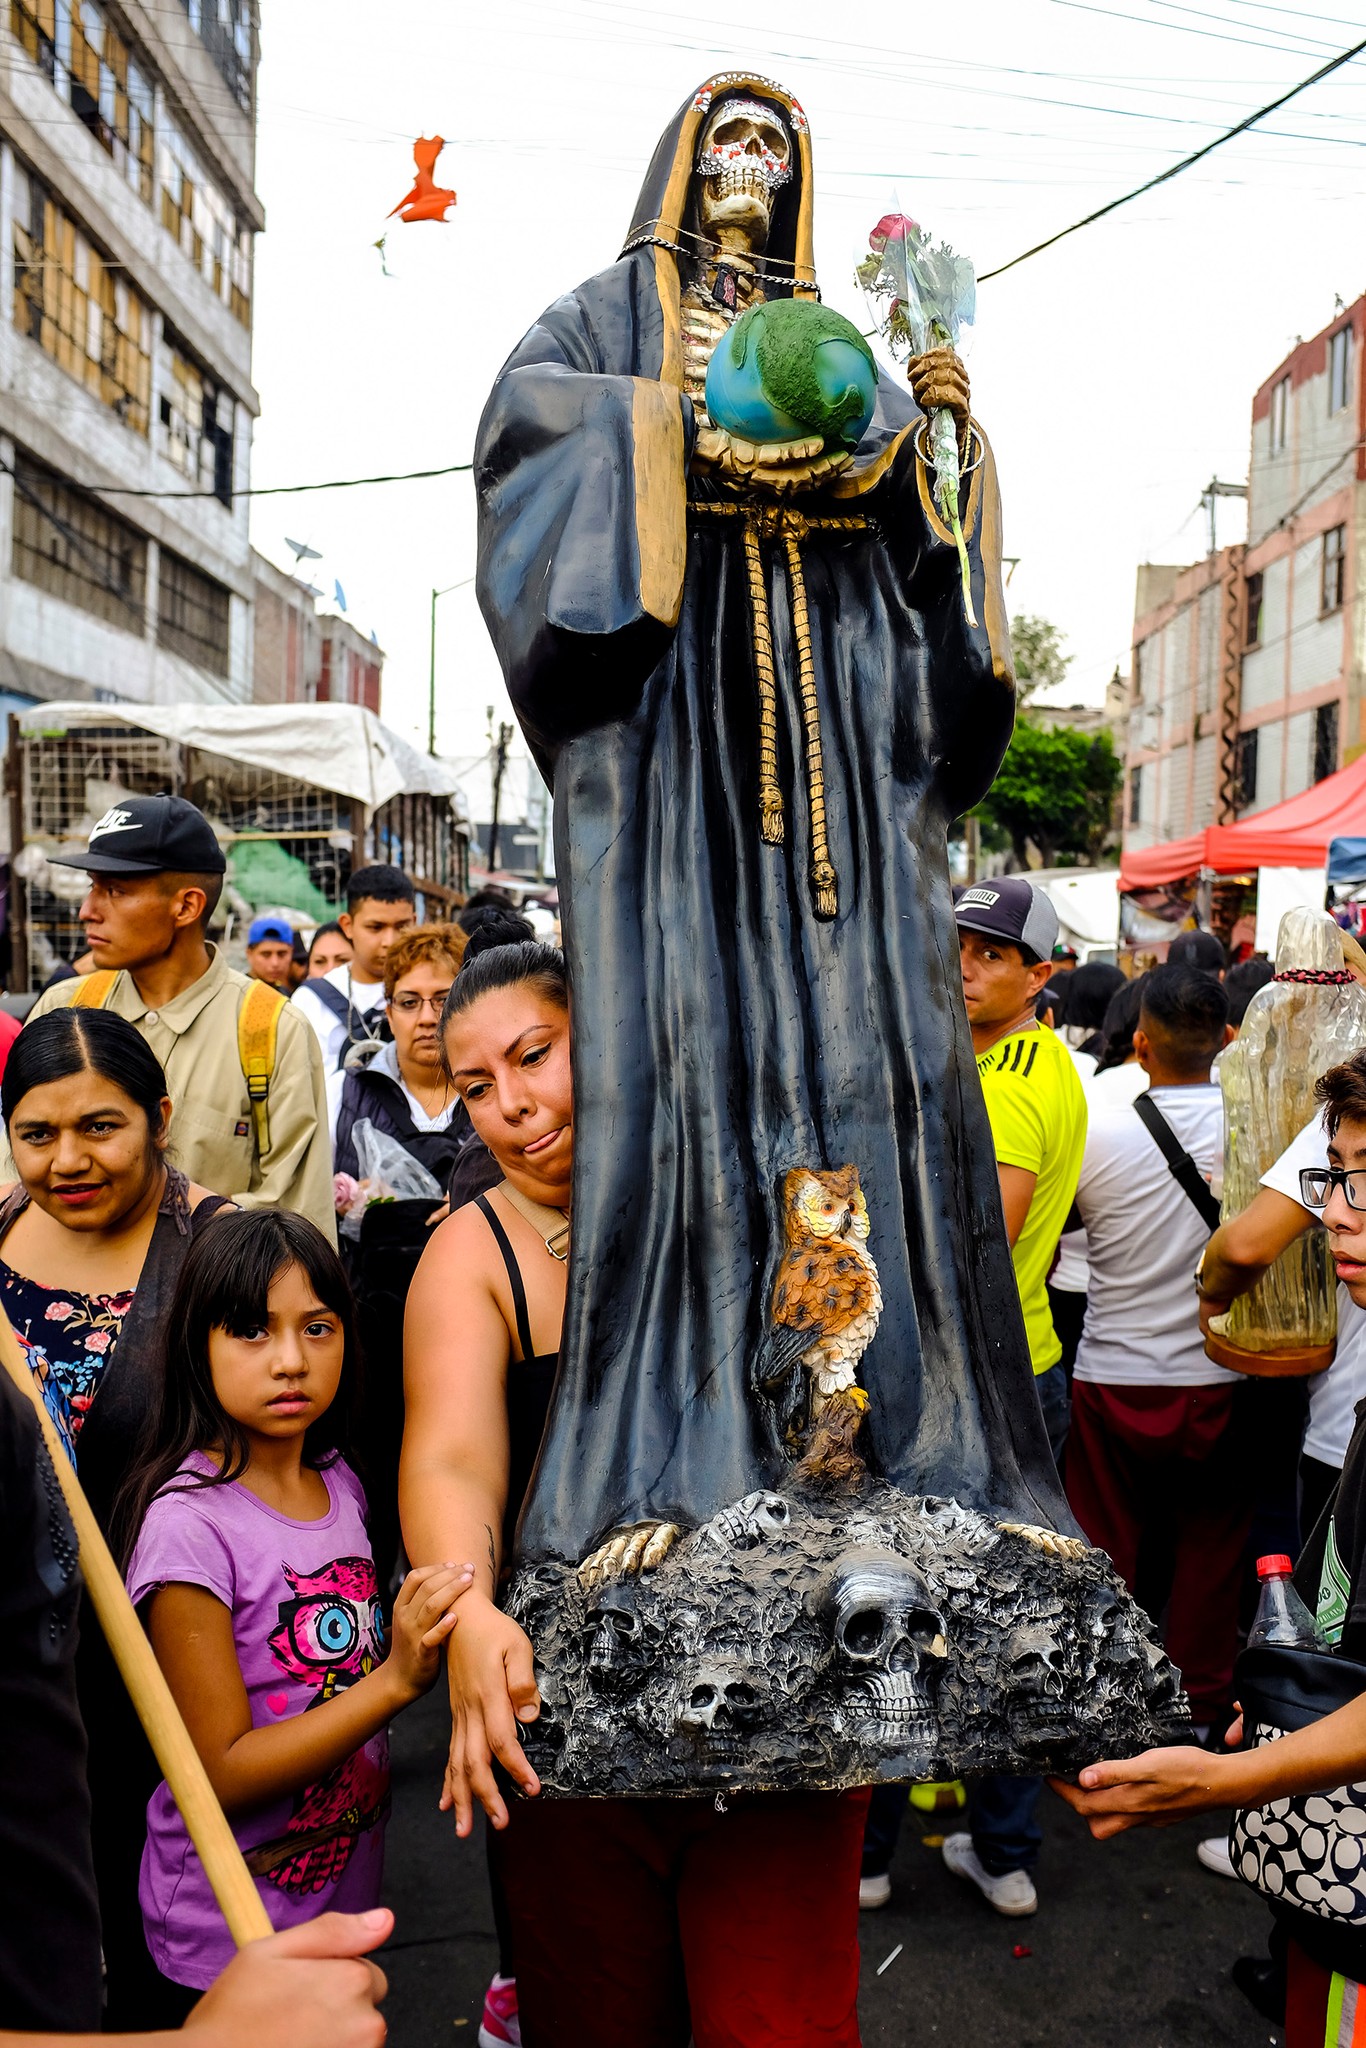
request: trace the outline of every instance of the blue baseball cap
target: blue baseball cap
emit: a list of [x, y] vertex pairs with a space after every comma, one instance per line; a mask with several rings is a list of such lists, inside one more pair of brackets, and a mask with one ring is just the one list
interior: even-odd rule
[[255, 919], [249, 927], [247, 943], [251, 947], [269, 938], [292, 946], [295, 932], [285, 919], [278, 916], [265, 915]]

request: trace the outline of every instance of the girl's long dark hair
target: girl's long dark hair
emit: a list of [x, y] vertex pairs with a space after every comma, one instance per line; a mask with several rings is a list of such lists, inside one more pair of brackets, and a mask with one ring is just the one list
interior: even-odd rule
[[165, 1370], [158, 1400], [145, 1425], [140, 1450], [115, 1502], [112, 1523], [115, 1554], [126, 1567], [148, 1508], [191, 1453], [220, 1449], [224, 1458], [218, 1474], [184, 1476], [176, 1490], [196, 1490], [238, 1479], [250, 1462], [246, 1432], [219, 1406], [209, 1363], [209, 1335], [217, 1327], [239, 1337], [266, 1321], [270, 1285], [287, 1266], [296, 1265], [305, 1273], [320, 1302], [338, 1317], [344, 1337], [343, 1370], [334, 1402], [305, 1431], [302, 1462], [314, 1469], [326, 1468], [346, 1450], [359, 1365], [352, 1292], [339, 1257], [315, 1225], [293, 1211], [259, 1209], [214, 1218], [196, 1236], [183, 1263], [167, 1317]]

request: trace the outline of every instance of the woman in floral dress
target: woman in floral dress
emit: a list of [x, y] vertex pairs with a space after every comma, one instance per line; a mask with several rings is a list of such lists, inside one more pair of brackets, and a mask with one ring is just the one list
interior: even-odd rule
[[[196, 1231], [228, 1203], [191, 1182], [166, 1159], [170, 1103], [161, 1066], [133, 1025], [107, 1011], [74, 1008], [53, 1012], [25, 1026], [10, 1052], [0, 1084], [0, 1106], [18, 1179], [0, 1195], [0, 1300], [42, 1389], [46, 1405], [105, 1533], [118, 1482], [136, 1456], [142, 1428], [158, 1397], [162, 1373], [161, 1333], [176, 1275]], [[136, 1897], [147, 1801], [160, 1776], [88, 1603], [82, 1611], [77, 1676], [88, 1739], [93, 1839], [107, 1970], [107, 2027], [133, 2030], [149, 1964]]]

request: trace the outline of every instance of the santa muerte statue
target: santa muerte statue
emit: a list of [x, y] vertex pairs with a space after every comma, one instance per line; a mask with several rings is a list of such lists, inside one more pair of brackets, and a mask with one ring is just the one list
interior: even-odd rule
[[[708, 416], [706, 378], [719, 342], [745, 367], [741, 320], [807, 302], [817, 322], [771, 320], [765, 397], [798, 412], [838, 320], [817, 304], [810, 133], [798, 102], [774, 83], [739, 72], [710, 79], [666, 129], [618, 261], [549, 308], [501, 371], [481, 426], [479, 596], [523, 730], [554, 790], [557, 864], [572, 995], [575, 1149], [568, 1305], [556, 1396], [522, 1521], [509, 1604], [535, 1643], [544, 1709], [525, 1741], [548, 1790], [645, 1794], [716, 1786], [844, 1785], [965, 1768], [1069, 1768], [1179, 1718], [1179, 1683], [1105, 1559], [1076, 1540], [1042, 1428], [1002, 1218], [992, 1146], [964, 1015], [946, 857], [947, 827], [988, 789], [1015, 713], [994, 469], [956, 356], [938, 351], [912, 363], [910, 391], [885, 374], [829, 408], [834, 430], [753, 440]], [[918, 430], [943, 405], [960, 419], [969, 603]]]

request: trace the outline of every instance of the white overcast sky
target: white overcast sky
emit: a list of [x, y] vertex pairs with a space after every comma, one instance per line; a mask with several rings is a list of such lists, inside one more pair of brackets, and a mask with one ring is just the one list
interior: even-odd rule
[[[469, 460], [479, 413], [499, 364], [546, 304], [617, 255], [653, 145], [678, 104], [713, 70], [748, 66], [794, 89], [812, 121], [818, 274], [826, 300], [868, 325], [851, 273], [873, 222], [896, 203], [989, 269], [1187, 154], [1366, 34], [1366, 0], [1188, 0], [960, 0], [950, 8], [884, 4], [672, 9], [590, 0], [264, 0], [257, 177], [269, 224], [257, 247], [255, 376], [262, 403], [253, 468], [257, 485], [404, 471]], [[1196, 506], [1207, 479], [1245, 477], [1251, 394], [1298, 336], [1313, 333], [1365, 284], [1366, 68], [1360, 59], [1171, 183], [982, 288], [968, 357], [976, 409], [993, 440], [1002, 479], [1011, 607], [1055, 619], [1075, 658], [1066, 695], [1095, 699], [1116, 662], [1126, 665], [1136, 563], [1195, 559], [1207, 544]], [[286, 535], [323, 551], [317, 581], [344, 585], [351, 619], [386, 648], [384, 717], [403, 733], [425, 738], [430, 590], [473, 576], [475, 519], [468, 476], [255, 501], [252, 532], [260, 549], [287, 566]], [[486, 706], [507, 707], [470, 585], [438, 603], [438, 749], [466, 760], [484, 748]], [[450, 225], [392, 226], [384, 277], [375, 242], [411, 179], [411, 138], [436, 132], [447, 138], [437, 177], [460, 194]], [[1241, 538], [1243, 506], [1224, 503], [1219, 541]]]

